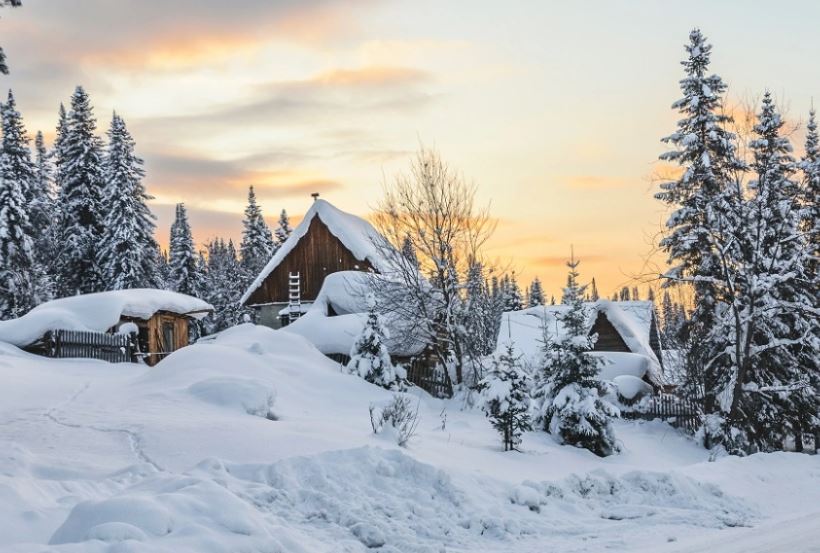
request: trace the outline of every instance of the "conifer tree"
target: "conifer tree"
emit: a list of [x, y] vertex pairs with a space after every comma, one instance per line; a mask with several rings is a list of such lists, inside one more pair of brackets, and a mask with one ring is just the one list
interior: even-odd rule
[[[5, 53], [0, 46], [0, 74], [8, 74], [9, 72], [8, 65], [7, 67]], [[21, 0], [0, 0], [0, 8], [5, 7], [17, 7], [21, 6]]]
[[465, 341], [465, 347], [473, 369], [474, 385], [482, 378], [482, 364], [483, 358], [495, 349], [496, 337], [496, 322], [493, 301], [485, 278], [483, 263], [471, 259], [468, 269], [467, 278], [465, 285], [465, 307], [464, 311]]
[[528, 306], [531, 307], [537, 306], [545, 304], [545, 300], [542, 285], [540, 279], [536, 276], [530, 286], [528, 296]]
[[492, 426], [498, 431], [502, 438], [502, 443], [505, 451], [517, 450], [521, 442], [521, 436], [523, 432], [532, 430], [530, 412], [530, 399], [529, 395], [530, 377], [521, 366], [519, 358], [515, 356], [513, 345], [509, 342], [504, 351], [497, 359], [488, 375], [482, 380], [479, 387], [484, 403], [483, 409], [491, 421]]
[[283, 209], [280, 214], [279, 221], [275, 230], [276, 246], [278, 248], [285, 242], [292, 232], [292, 229], [289, 222], [289, 218], [285, 209]]
[[199, 258], [195, 249], [192, 234], [184, 204], [176, 204], [175, 219], [171, 227], [169, 249], [168, 285], [171, 290], [197, 297], [202, 294], [203, 282]]
[[640, 295], [639, 290], [637, 286], [632, 287], [631, 300], [634, 301], [639, 301], [640, 299]]
[[815, 112], [812, 108], [809, 116], [805, 146], [805, 152], [800, 164], [803, 176], [800, 198], [801, 202], [801, 228], [806, 236], [806, 241], [815, 247], [809, 251], [811, 256], [807, 265], [809, 284], [820, 294], [820, 229], [820, 140]]
[[[30, 205], [29, 214], [35, 234], [34, 239], [35, 258], [42, 271], [48, 276], [52, 271], [53, 261], [58, 252], [57, 242], [55, 238], [56, 206], [55, 202], [54, 173], [51, 155], [46, 146], [42, 132], [38, 131], [35, 138], [34, 159], [34, 169], [35, 173], [32, 190], [32, 201]], [[51, 281], [49, 277], [49, 287], [51, 290]]]
[[103, 165], [103, 173], [106, 184], [102, 204], [105, 214], [103, 235], [99, 246], [100, 268], [104, 278], [106, 290], [159, 287], [160, 282], [156, 258], [157, 244], [154, 238], [155, 218], [146, 204], [152, 198], [146, 191], [142, 181], [144, 176], [143, 161], [134, 152], [135, 143], [122, 118], [114, 113], [108, 134], [109, 142]]
[[712, 413], [716, 407], [717, 381], [730, 371], [725, 336], [715, 331], [720, 308], [714, 279], [721, 278], [719, 251], [733, 241], [731, 234], [737, 226], [738, 198], [737, 174], [745, 169], [736, 152], [736, 137], [726, 128], [733, 120], [725, 113], [722, 97], [727, 87], [719, 76], [709, 73], [711, 46], [696, 28], [690, 34], [686, 50], [689, 58], [682, 62], [686, 75], [679, 85], [684, 96], [672, 105], [682, 115], [675, 132], [662, 140], [672, 148], [659, 158], [674, 163], [684, 169], [678, 179], [663, 183], [656, 197], [672, 207], [673, 211], [667, 222], [668, 234], [660, 241], [671, 267], [665, 274], [668, 284], [691, 283], [694, 290], [696, 307], [687, 325], [687, 332], [694, 347], [687, 352], [687, 373], [692, 380], [685, 385], [691, 390], [705, 390], [704, 409]]
[[15, 318], [24, 314], [42, 300], [47, 299], [48, 291], [43, 272], [37, 261], [34, 249], [34, 236], [36, 231], [29, 216], [35, 180], [35, 168], [30, 158], [29, 141], [12, 93], [9, 92], [8, 101], [2, 105], [2, 148], [0, 152], [0, 318]]
[[395, 389], [400, 386], [400, 382], [386, 346], [385, 342], [389, 337], [388, 333], [376, 308], [376, 302], [373, 294], [369, 293], [367, 297], [368, 307], [367, 319], [361, 332], [351, 350], [350, 359], [346, 367], [348, 373], [360, 376], [367, 381], [388, 389]]
[[599, 376], [602, 359], [588, 354], [593, 348], [596, 337], [588, 335], [588, 318], [582, 297], [586, 287], [578, 283], [578, 262], [573, 256], [567, 264], [569, 268], [567, 284], [563, 292], [564, 305], [568, 306], [561, 319], [564, 334], [559, 340], [545, 344], [545, 364], [541, 372], [535, 395], [540, 400], [539, 419], [544, 428], [562, 443], [585, 448], [600, 456], [607, 456], [619, 450], [611, 423], [612, 419], [619, 417], [619, 410], [603, 397], [607, 390]]
[[523, 309], [523, 302], [521, 290], [517, 282], [516, 274], [513, 272], [512, 277], [507, 278], [505, 274], [507, 289], [507, 300], [506, 311], [517, 311]]
[[220, 331], [240, 323], [245, 311], [239, 304], [238, 300], [242, 292], [242, 287], [238, 286], [243, 270], [238, 259], [232, 240], [227, 243], [221, 238], [217, 238], [208, 243], [207, 248], [208, 254], [206, 263], [205, 282], [203, 297], [207, 302], [214, 306], [214, 311], [204, 322], [205, 333], [210, 334]]
[[249, 186], [248, 201], [243, 222], [243, 236], [240, 248], [242, 267], [248, 276], [259, 274], [269, 260], [275, 248], [272, 233], [263, 217], [261, 209], [258, 205], [253, 186]]
[[595, 278], [593, 277], [591, 281], [590, 288], [590, 299], [593, 303], [594, 302], [598, 301], [600, 298]]
[[60, 253], [56, 260], [56, 270], [58, 293], [63, 296], [100, 291], [105, 288], [98, 262], [98, 249], [104, 229], [104, 214], [101, 206], [104, 184], [102, 172], [103, 151], [100, 139], [95, 135], [96, 123], [88, 95], [82, 87], [77, 87], [72, 97], [71, 106], [63, 133], [57, 146], [59, 189], [57, 235]]
[[411, 237], [408, 233], [404, 238], [402, 243], [401, 252], [405, 259], [409, 261], [412, 265], [418, 268], [419, 264], [417, 253]]

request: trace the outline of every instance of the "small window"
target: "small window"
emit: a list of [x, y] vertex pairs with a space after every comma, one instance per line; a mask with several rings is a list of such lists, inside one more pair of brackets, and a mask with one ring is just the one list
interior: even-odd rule
[[169, 353], [175, 351], [176, 349], [174, 326], [173, 322], [163, 322], [162, 327], [162, 333], [164, 345], [164, 349], [163, 353]]

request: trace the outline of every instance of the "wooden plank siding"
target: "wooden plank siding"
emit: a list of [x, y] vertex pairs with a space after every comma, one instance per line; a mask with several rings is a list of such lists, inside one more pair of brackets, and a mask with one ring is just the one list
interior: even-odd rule
[[274, 270], [268, 275], [260, 286], [250, 296], [246, 302], [247, 306], [271, 303], [288, 303], [288, 277], [291, 272], [299, 272], [301, 277], [301, 293], [303, 301], [312, 301], [316, 298], [327, 275], [335, 272], [351, 270], [368, 271], [374, 270], [367, 260], [358, 260], [318, 217], [313, 217], [307, 232]]
[[589, 335], [597, 334], [598, 338], [592, 351], [605, 352], [631, 352], [631, 351], [621, 336], [603, 312], [599, 312]]

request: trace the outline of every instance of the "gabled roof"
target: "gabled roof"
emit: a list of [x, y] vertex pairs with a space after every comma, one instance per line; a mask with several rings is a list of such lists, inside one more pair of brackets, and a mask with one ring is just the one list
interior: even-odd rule
[[[539, 362], [544, 341], [561, 341], [565, 334], [562, 319], [569, 307], [564, 305], [539, 306], [517, 311], [503, 313], [498, 340], [498, 348], [502, 347], [511, 341], [516, 352], [524, 358], [525, 362], [535, 365]], [[650, 344], [650, 337], [655, 305], [650, 301], [618, 301], [600, 300], [586, 303], [588, 328], [591, 330], [599, 314], [604, 314], [633, 353], [642, 355], [649, 359], [650, 365], [648, 372], [652, 381], [661, 381], [661, 365]]]
[[276, 269], [307, 233], [313, 219], [317, 218], [325, 224], [330, 232], [359, 260], [367, 260], [374, 269], [380, 272], [387, 271], [389, 263], [385, 256], [386, 249], [377, 244], [387, 244], [386, 239], [369, 223], [361, 218], [340, 210], [325, 200], [317, 199], [288, 238], [279, 248], [264, 268], [245, 292], [240, 300], [240, 304], [244, 304], [272, 272]]
[[166, 290], [150, 289], [130, 289], [79, 295], [53, 300], [39, 305], [20, 318], [6, 321], [0, 321], [0, 341], [6, 342], [23, 347], [35, 342], [49, 330], [74, 330], [104, 332], [119, 323], [122, 317], [126, 317], [147, 320], [156, 313], [162, 311], [198, 318], [204, 317], [214, 309], [210, 304], [194, 297]]

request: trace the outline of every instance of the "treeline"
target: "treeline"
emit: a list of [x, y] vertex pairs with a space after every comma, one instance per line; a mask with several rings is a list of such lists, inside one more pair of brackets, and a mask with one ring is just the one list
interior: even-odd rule
[[216, 331], [240, 320], [241, 314], [235, 304], [250, 279], [254, 278], [291, 231], [287, 214], [283, 209], [275, 232], [270, 232], [251, 186], [243, 224], [243, 236], [238, 253], [232, 242], [214, 238], [201, 251], [194, 243], [184, 204], [177, 205], [167, 252], [161, 251], [155, 236], [155, 217], [146, 204], [153, 198], [145, 191], [143, 161], [135, 152], [135, 142], [122, 117], [114, 113], [104, 139], [97, 134], [97, 123], [88, 94], [78, 86], [71, 98], [68, 111], [60, 105], [54, 145], [49, 150], [41, 132], [37, 132], [32, 145], [12, 91], [0, 106], [2, 118], [2, 142], [0, 153], [0, 319], [19, 317], [40, 303], [56, 297], [128, 288], [163, 288], [201, 297], [217, 306], [214, 316], [205, 321], [203, 331]]

